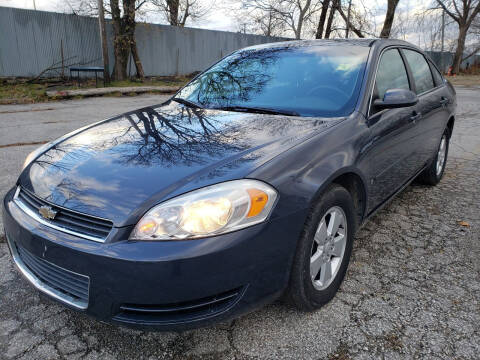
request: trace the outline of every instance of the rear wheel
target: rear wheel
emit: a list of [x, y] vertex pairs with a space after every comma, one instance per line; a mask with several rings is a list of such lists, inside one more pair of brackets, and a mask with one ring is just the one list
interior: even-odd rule
[[291, 274], [287, 297], [290, 302], [300, 309], [306, 311], [317, 309], [332, 299], [338, 290], [346, 272], [351, 254], [354, 234], [356, 229], [355, 215], [353, 201], [348, 191], [339, 185], [333, 184], [328, 189], [316, 205], [308, 219], [303, 233], [299, 241]]
[[449, 134], [447, 128], [442, 136], [437, 152], [433, 160], [430, 164], [418, 177], [418, 181], [424, 184], [431, 185], [437, 185], [440, 181], [443, 175], [448, 155], [449, 143]]

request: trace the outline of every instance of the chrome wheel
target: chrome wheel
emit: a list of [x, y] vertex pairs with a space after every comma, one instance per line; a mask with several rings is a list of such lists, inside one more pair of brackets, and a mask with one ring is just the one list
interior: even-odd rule
[[436, 175], [439, 176], [442, 172], [445, 162], [446, 158], [447, 140], [446, 135], [444, 134], [441, 140], [437, 156], [436, 169]]
[[347, 224], [345, 212], [339, 206], [334, 206], [328, 210], [321, 220], [316, 231], [312, 247], [310, 262], [310, 275], [314, 288], [318, 290], [322, 290], [328, 287], [335, 278], [341, 265], [345, 252], [347, 237]]

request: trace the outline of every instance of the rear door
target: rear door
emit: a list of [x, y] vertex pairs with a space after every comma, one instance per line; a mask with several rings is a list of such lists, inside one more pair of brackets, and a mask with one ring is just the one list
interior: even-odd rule
[[442, 78], [440, 74], [436, 74], [436, 80], [434, 75], [433, 70], [437, 71], [432, 64], [429, 63], [423, 54], [412, 49], [402, 49], [413, 84], [414, 90], [419, 98], [419, 102], [417, 105], [417, 112], [421, 114], [417, 122], [418, 131], [415, 145], [419, 148], [417, 166], [424, 166], [432, 157], [436, 152], [442, 134], [448, 120], [449, 113], [447, 107], [449, 101], [447, 92]]
[[374, 99], [383, 98], [387, 89], [412, 89], [404, 62], [398, 48], [391, 48], [383, 52], [379, 61], [376, 74], [374, 88], [370, 101], [368, 120], [371, 136], [368, 148], [361, 161], [360, 167], [368, 169], [369, 178], [369, 201], [368, 208], [369, 212], [379, 205], [404, 184], [415, 172], [416, 147], [414, 145], [414, 139], [416, 135], [416, 111], [414, 107], [407, 107], [395, 109], [378, 109], [373, 105]]

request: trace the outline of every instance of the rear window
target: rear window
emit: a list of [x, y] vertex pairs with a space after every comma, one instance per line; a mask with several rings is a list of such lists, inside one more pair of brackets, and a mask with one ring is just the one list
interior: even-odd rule
[[436, 86], [443, 84], [443, 78], [442, 76], [435, 66], [431, 63], [430, 62], [430, 66], [435, 82]]
[[411, 69], [414, 80], [417, 94], [423, 93], [435, 87], [431, 71], [429, 66], [424, 56], [416, 51], [404, 49], [404, 53], [407, 61]]

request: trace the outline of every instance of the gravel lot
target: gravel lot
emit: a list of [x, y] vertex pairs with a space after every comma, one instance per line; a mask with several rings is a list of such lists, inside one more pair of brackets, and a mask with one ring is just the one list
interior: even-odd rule
[[[315, 313], [301, 313], [280, 303], [275, 303], [232, 322], [209, 328], [179, 333], [147, 333], [103, 324], [62, 307], [40, 296], [15, 270], [5, 243], [0, 244], [0, 358], [39, 359], [69, 358], [74, 359], [239, 358], [384, 359], [420, 358], [425, 359], [474, 359], [480, 355], [480, 141], [480, 89], [458, 88], [459, 106], [457, 120], [444, 179], [436, 188], [412, 185], [372, 219], [357, 235], [352, 262], [341, 290], [332, 302]], [[52, 139], [83, 124], [132, 108], [161, 101], [158, 96], [147, 95], [133, 98], [105, 98], [21, 106], [0, 106], [0, 196], [14, 183], [24, 158], [35, 146], [7, 146], [3, 145]]]

